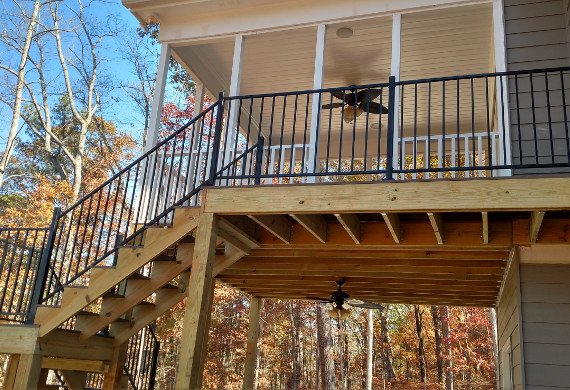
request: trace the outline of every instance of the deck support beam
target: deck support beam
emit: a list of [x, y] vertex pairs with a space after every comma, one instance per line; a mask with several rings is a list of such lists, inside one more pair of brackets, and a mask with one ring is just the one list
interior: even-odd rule
[[[318, 169], [318, 149], [318, 131], [321, 106], [320, 93], [314, 93], [313, 96], [311, 111], [311, 117], [309, 137], [309, 148], [307, 170], [308, 168], [308, 173], [316, 173]], [[314, 69], [313, 90], [321, 89], [323, 85], [324, 75], [325, 52], [326, 42], [326, 25], [324, 24], [317, 25]], [[315, 176], [311, 176], [306, 181], [315, 183]]]
[[10, 356], [6, 378], [4, 385], [4, 389], [9, 390], [36, 390], [39, 386], [40, 379], [42, 368], [42, 354], [14, 354]]
[[249, 315], [249, 324], [247, 340], [245, 362], [244, 369], [243, 390], [253, 390], [257, 388], [257, 375], [256, 375], [259, 359], [259, 352], [258, 343], [261, 331], [260, 322], [261, 311], [263, 306], [263, 299], [256, 297], [252, 297], [250, 300]]
[[203, 375], [203, 369], [207, 346], [210, 314], [212, 304], [214, 283], [213, 268], [217, 235], [217, 220], [213, 213], [203, 213], [200, 217], [198, 227], [189, 282], [187, 300], [183, 326], [184, 331], [181, 339], [179, 365], [176, 380], [176, 389], [200, 389]]

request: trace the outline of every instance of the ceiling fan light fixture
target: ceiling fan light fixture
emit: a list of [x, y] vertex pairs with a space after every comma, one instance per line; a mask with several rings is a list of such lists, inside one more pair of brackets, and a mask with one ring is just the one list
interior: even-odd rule
[[344, 307], [339, 308], [335, 306], [328, 312], [329, 316], [334, 319], [341, 320], [345, 320], [349, 318], [352, 313], [352, 310], [344, 308]]
[[348, 27], [341, 27], [337, 29], [336, 32], [337, 37], [342, 38], [349, 38], [353, 36], [354, 32], [354, 31], [352, 28]]

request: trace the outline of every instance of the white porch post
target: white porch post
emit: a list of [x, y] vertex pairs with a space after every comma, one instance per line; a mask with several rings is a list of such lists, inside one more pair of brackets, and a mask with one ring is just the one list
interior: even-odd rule
[[[311, 114], [311, 118], [309, 138], [309, 148], [307, 169], [309, 173], [317, 173], [318, 147], [318, 132], [320, 108], [319, 94], [315, 93], [313, 96]], [[314, 78], [313, 89], [321, 89], [323, 85], [324, 68], [326, 33], [326, 24], [320, 24], [317, 28], [317, 33], [315, 57], [314, 70]], [[315, 182], [315, 177], [308, 177], [308, 182]]]
[[[244, 36], [240, 34], [235, 37], [233, 55], [232, 69], [229, 93], [229, 96], [234, 96], [239, 95], [240, 91], [241, 76], [243, 67], [242, 65], [244, 45]], [[235, 140], [239, 133], [239, 129], [237, 129], [237, 119], [239, 102], [235, 101], [232, 101], [228, 114], [229, 115], [228, 122], [227, 137], [224, 142], [225, 144], [225, 154], [223, 161], [223, 166], [229, 163], [233, 157], [236, 151], [232, 149], [235, 144]]]
[[[508, 165], [512, 164], [511, 147], [511, 143], [509, 105], [508, 77], [504, 77], [505, 82], [501, 84], [502, 78], [497, 77], [496, 83], [498, 123], [503, 125], [504, 133], [499, 127], [499, 150], [492, 151], [499, 154], [498, 163]], [[504, 7], [503, 0], [493, 0], [493, 15], [494, 51], [496, 71], [501, 72], [507, 71], [506, 48], [506, 41], [504, 15]], [[499, 176], [512, 176], [512, 169], [504, 169], [499, 171]], [[503, 144], [506, 155], [506, 159], [503, 155]]]
[[[401, 51], [401, 22], [402, 16], [399, 12], [393, 15], [392, 32], [392, 41], [391, 64], [391, 75], [395, 77], [396, 81], [399, 81], [400, 77]], [[399, 162], [398, 155], [404, 151], [399, 149], [399, 117], [398, 113], [399, 109], [399, 97], [400, 95], [398, 86], [395, 91], [395, 108], [394, 112], [396, 116], [394, 119], [394, 127], [393, 148], [394, 152], [392, 162], [394, 168], [403, 168], [398, 165]]]
[[160, 126], [161, 113], [164, 100], [164, 95], [168, 71], [171, 49], [169, 43], [162, 43], [159, 61], [152, 105], [148, 131], [144, 141], [144, 150], [147, 151], [156, 145], [158, 138], [158, 133]]

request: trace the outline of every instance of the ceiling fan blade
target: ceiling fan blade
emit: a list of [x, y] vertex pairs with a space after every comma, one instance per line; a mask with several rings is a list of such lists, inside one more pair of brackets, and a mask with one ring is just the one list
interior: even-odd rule
[[377, 114], [386, 114], [388, 113], [388, 109], [384, 106], [378, 103], [374, 102], [370, 102], [366, 103], [361, 103], [359, 104], [359, 108], [370, 113]]
[[319, 303], [334, 303], [334, 301], [330, 299], [326, 298], [310, 297], [304, 297], [303, 299], [314, 301], [316, 301]]
[[369, 309], [377, 309], [381, 310], [385, 308], [384, 307], [383, 305], [370, 302], [352, 299], [346, 301], [348, 304], [354, 307], [364, 308]]
[[341, 91], [331, 91], [331, 94], [336, 98], [342, 101], [344, 97], [344, 104], [350, 105], [354, 105], [355, 103], [355, 94], [351, 92]]
[[381, 89], [362, 89], [364, 90], [360, 90], [357, 94], [357, 101], [364, 104], [368, 101], [372, 101], [379, 97], [381, 95], [382, 91]]
[[343, 106], [343, 104], [339, 102], [334, 102], [336, 103], [327, 104], [323, 104], [322, 107], [324, 109], [338, 108]]

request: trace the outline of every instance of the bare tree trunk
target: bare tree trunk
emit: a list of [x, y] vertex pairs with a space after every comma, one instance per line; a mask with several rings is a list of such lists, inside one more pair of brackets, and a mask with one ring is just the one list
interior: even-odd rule
[[373, 345], [374, 347], [373, 338], [373, 319], [374, 321], [373, 314], [373, 310], [368, 308], [367, 319], [367, 350], [366, 373], [366, 390], [372, 390], [373, 368]]
[[300, 386], [301, 373], [300, 352], [300, 314], [297, 306], [290, 302], [289, 305], [289, 312], [291, 324], [292, 348], [292, 367], [291, 388], [294, 390], [298, 390]]
[[431, 311], [434, 330], [435, 346], [436, 357], [437, 367], [438, 383], [444, 384], [443, 373], [443, 359], [441, 343], [440, 325], [439, 316], [439, 311], [437, 306], [431, 306]]
[[495, 369], [496, 389], [499, 390], [500, 388], [499, 365], [498, 339], [497, 321], [496, 316], [496, 312], [494, 308], [489, 308], [489, 316], [492, 329], [493, 354]]
[[317, 336], [319, 367], [319, 372], [323, 390], [336, 390], [334, 365], [332, 349], [331, 324], [324, 305], [317, 305]]
[[385, 306], [383, 310], [380, 310], [381, 331], [382, 353], [383, 366], [385, 375], [385, 380], [389, 382], [393, 382], [397, 379], [395, 373], [393, 366], [393, 357], [391, 345], [391, 342], [388, 331], [387, 320], [389, 306]]
[[417, 348], [418, 355], [420, 374], [420, 379], [423, 384], [427, 383], [427, 376], [426, 363], [424, 342], [423, 331], [422, 313], [418, 305], [415, 305], [414, 308], [415, 321], [417, 338], [418, 338], [418, 350]]
[[440, 319], [442, 332], [442, 336], [443, 342], [445, 346], [445, 390], [454, 390], [454, 377], [452, 369], [453, 369], [453, 358], [451, 345], [450, 340], [449, 317], [449, 308], [446, 306], [440, 308]]
[[21, 113], [22, 98], [25, 85], [26, 66], [33, 37], [36, 26], [40, 8], [40, 0], [35, 0], [33, 10], [30, 16], [24, 43], [21, 50], [20, 57], [20, 62], [17, 70], [10, 69], [6, 66], [0, 64], [0, 68], [5, 70], [12, 74], [17, 76], [17, 78], [14, 95], [12, 118], [8, 134], [7, 143], [0, 159], [0, 188], [5, 180], [5, 173], [11, 157], [14, 151]]

